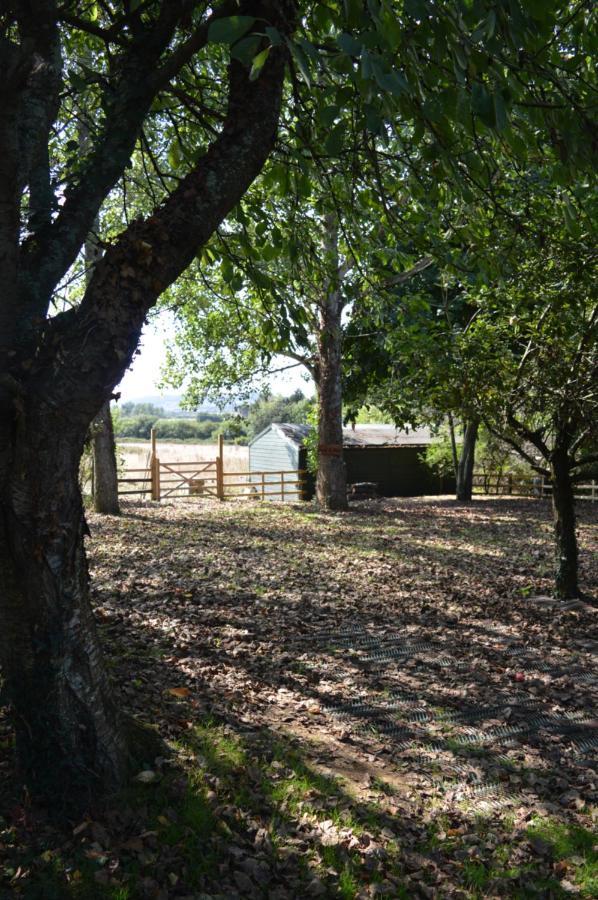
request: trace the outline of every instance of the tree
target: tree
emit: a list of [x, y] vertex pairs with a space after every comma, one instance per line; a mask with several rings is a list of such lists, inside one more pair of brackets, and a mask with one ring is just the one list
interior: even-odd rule
[[[553, 245], [554, 252], [521, 263], [516, 276], [485, 297], [487, 302], [469, 337], [478, 349], [480, 369], [487, 365], [490, 373], [477, 383], [477, 402], [488, 427], [509, 443], [534, 469], [551, 482], [555, 532], [555, 595], [563, 600], [580, 596], [578, 580], [578, 552], [575, 523], [575, 485], [598, 475], [598, 311], [593, 287], [596, 271], [595, 251], [578, 237], [563, 257]], [[486, 350], [479, 354], [480, 343]]]
[[278, 396], [262, 396], [246, 409], [247, 426], [249, 437], [253, 438], [266, 428], [272, 423], [289, 423], [306, 424], [309, 411], [313, 402], [309, 400], [298, 390], [288, 397]]
[[[486, 206], [467, 205], [468, 244], [464, 246], [458, 217], [453, 223], [459, 243], [450, 268], [416, 290], [409, 290], [392, 309], [379, 305], [377, 318], [353, 324], [357, 332], [350, 348], [357, 362], [353, 367], [353, 384], [349, 386], [360, 404], [369, 390], [375, 403], [382, 404], [402, 423], [466, 412], [470, 432], [477, 432], [479, 422], [515, 449], [531, 467], [552, 482], [556, 549], [555, 593], [560, 599], [579, 596], [574, 503], [575, 484], [592, 476], [598, 464], [598, 397], [596, 393], [598, 318], [594, 289], [596, 262], [594, 227], [596, 196], [584, 179], [571, 180], [566, 190], [553, 184], [541, 168], [510, 175], [495, 186], [502, 207], [513, 215], [495, 219]], [[516, 211], [524, 209], [530, 225], [523, 227]], [[357, 333], [364, 330], [366, 339], [363, 347]], [[364, 357], [373, 360], [369, 368], [360, 362]]]
[[[120, 783], [127, 767], [128, 749], [104, 668], [89, 604], [88, 581], [83, 541], [86, 531], [77, 479], [79, 459], [89, 426], [130, 363], [147, 312], [167, 285], [184, 269], [255, 178], [272, 148], [278, 123], [287, 50], [282, 38], [274, 47], [263, 34], [264, 21], [281, 36], [292, 32], [295, 12], [293, 2], [224, 2], [208, 11], [205, 3], [174, 0], [127, 6], [118, 12], [81, 3], [56, 4], [51, 0], [33, 0], [2, 8], [0, 144], [0, 254], [4, 289], [0, 305], [0, 656], [7, 695], [12, 705], [21, 770], [31, 789], [39, 795], [70, 799]], [[101, 206], [123, 174], [147, 121], [160, 119], [159, 104], [177, 85], [202, 97], [204, 128], [195, 128], [197, 155], [151, 215], [134, 221], [105, 249], [76, 308], [53, 310], [57, 289], [77, 259]], [[84, 157], [67, 142], [73, 131], [71, 97], [96, 109], [97, 126]], [[228, 47], [241, 36], [252, 42], [252, 56], [270, 48], [257, 68], [229, 56]], [[93, 65], [85, 68], [77, 64], [79, 44], [90, 45]], [[54, 133], [63, 136], [57, 148]]]
[[[184, 298], [177, 304], [180, 326], [170, 364], [170, 380], [174, 385], [188, 384], [188, 402], [196, 404], [208, 396], [220, 398], [225, 390], [252, 390], [255, 376], [268, 374], [275, 354], [281, 354], [305, 367], [315, 382], [318, 401], [318, 436], [319, 460], [316, 491], [318, 499], [324, 508], [343, 509], [347, 507], [345, 468], [342, 457], [342, 390], [341, 386], [342, 314], [355, 296], [355, 281], [352, 277], [346, 235], [356, 222], [339, 222], [334, 214], [320, 211], [327, 205], [314, 189], [314, 196], [301, 202], [292, 194], [269, 198], [252, 221], [251, 213], [243, 213], [237, 226], [218, 236], [206, 251], [212, 259], [203, 268], [201, 280], [189, 291], [181, 284], [179, 290]], [[365, 237], [368, 225], [362, 220], [359, 227]]]
[[[469, 394], [467, 369], [460, 355], [459, 336], [469, 325], [476, 309], [463, 300], [462, 292], [449, 287], [450, 280], [440, 272], [430, 256], [424, 256], [428, 264], [402, 283], [378, 292], [373, 302], [363, 305], [348, 329], [345, 371], [346, 391], [350, 417], [355, 419], [362, 404], [377, 406], [400, 427], [413, 427], [419, 424], [437, 425], [446, 420], [449, 426], [457, 500], [471, 502], [476, 444], [479, 426], [479, 414]], [[457, 440], [455, 420], [462, 425], [462, 438]]]

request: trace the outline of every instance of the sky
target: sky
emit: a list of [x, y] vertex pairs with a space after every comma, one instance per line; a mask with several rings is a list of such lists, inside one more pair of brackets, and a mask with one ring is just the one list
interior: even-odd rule
[[[169, 396], [180, 394], [180, 390], [168, 388], [160, 390], [161, 373], [166, 361], [166, 345], [174, 336], [174, 319], [166, 312], [161, 312], [144, 329], [139, 348], [141, 352], [135, 357], [132, 365], [115, 391], [121, 392], [121, 401], [133, 401], [143, 397], [158, 395]], [[272, 392], [286, 396], [299, 389], [310, 396], [313, 392], [313, 385], [303, 377], [304, 370], [302, 366], [283, 372], [276, 373], [269, 379]], [[276, 357], [273, 362], [273, 369], [288, 365], [290, 361], [282, 357]]]

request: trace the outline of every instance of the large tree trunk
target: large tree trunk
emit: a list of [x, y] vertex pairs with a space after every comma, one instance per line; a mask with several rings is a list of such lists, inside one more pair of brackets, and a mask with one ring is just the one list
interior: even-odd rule
[[578, 576], [578, 551], [576, 533], [574, 490], [570, 475], [569, 459], [566, 452], [556, 449], [553, 453], [551, 463], [552, 485], [552, 498], [555, 529], [555, 593], [558, 598], [565, 599], [579, 597]]
[[458, 464], [457, 471], [456, 497], [458, 501], [466, 502], [470, 502], [472, 498], [473, 484], [473, 477], [475, 458], [475, 449], [479, 424], [477, 420], [470, 420], [466, 422], [462, 449]]
[[339, 284], [335, 222], [328, 221], [328, 252], [335, 270], [335, 278], [330, 290], [320, 306], [320, 324], [318, 337], [317, 388], [318, 410], [318, 469], [316, 485], [316, 495], [319, 502], [326, 509], [339, 510], [348, 509], [346, 475], [343, 454], [341, 356], [342, 352], [342, 334], [341, 321], [343, 302]]
[[[284, 45], [271, 51], [258, 79], [250, 79], [248, 69], [233, 59], [229, 68], [227, 106], [221, 132], [153, 215], [132, 222], [98, 261], [79, 306], [49, 316], [51, 296], [84, 244], [99, 207], [120, 176], [132, 150], [153, 95], [151, 86], [159, 56], [171, 41], [167, 24], [181, 4], [163, 4], [154, 36], [133, 43], [138, 64], [142, 45], [150, 56], [145, 76], [116, 82], [104, 132], [75, 182], [63, 193], [58, 214], [46, 228], [19, 243], [21, 198], [14, 186], [6, 148], [14, 158], [18, 148], [2, 140], [6, 133], [14, 138], [15, 124], [0, 102], [0, 255], [3, 291], [0, 295], [0, 665], [15, 724], [19, 765], [35, 798], [68, 803], [118, 785], [126, 773], [127, 751], [112, 692], [106, 678], [91, 611], [84, 547], [85, 525], [78, 481], [80, 456], [90, 424], [132, 360], [148, 310], [194, 258], [260, 172], [275, 142], [288, 52]], [[294, 22], [293, 2], [248, 1], [240, 7], [289, 34]], [[15, 86], [1, 82], [0, 91], [5, 101]], [[138, 72], [130, 59], [122, 71]], [[168, 57], [177, 73], [176, 50]], [[36, 58], [34, 70], [46, 71]]]
[[99, 513], [116, 515], [120, 515], [120, 509], [118, 495], [118, 475], [116, 457], [116, 450], [112, 420], [109, 400], [103, 406], [92, 424], [91, 429], [93, 445], [94, 487], [93, 496], [94, 510]]
[[0, 608], [0, 660], [15, 724], [18, 760], [23, 778], [32, 792], [61, 807], [85, 803], [90, 793], [116, 786], [123, 778], [127, 757], [111, 689], [107, 681], [89, 601], [89, 581], [84, 548], [86, 529], [78, 481], [78, 469], [86, 423], [73, 424], [51, 407], [26, 404], [12, 422], [4, 418], [0, 425], [11, 438], [0, 481], [0, 583], [3, 587]]

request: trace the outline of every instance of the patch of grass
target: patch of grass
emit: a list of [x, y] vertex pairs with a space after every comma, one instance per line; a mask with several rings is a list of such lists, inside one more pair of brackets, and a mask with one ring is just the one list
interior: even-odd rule
[[489, 871], [483, 864], [474, 862], [466, 861], [463, 865], [463, 873], [464, 879], [468, 886], [476, 890], [483, 890], [487, 885], [490, 879]]
[[339, 891], [340, 897], [344, 900], [353, 900], [357, 894], [359, 888], [358, 883], [353, 873], [350, 868], [346, 867], [339, 875]]
[[571, 871], [569, 879], [574, 881], [580, 889], [581, 895], [588, 898], [598, 896], [598, 853], [595, 848], [596, 844], [595, 835], [590, 831], [580, 826], [573, 824], [567, 824], [550, 819], [538, 817], [534, 819], [526, 831], [526, 835], [530, 838], [539, 838], [550, 846], [554, 857], [559, 861], [567, 863]]
[[228, 732], [224, 726], [211, 719], [207, 719], [194, 727], [188, 740], [189, 747], [203, 756], [204, 765], [211, 773], [220, 777], [229, 776], [248, 765], [248, 761], [246, 751], [238, 737]]

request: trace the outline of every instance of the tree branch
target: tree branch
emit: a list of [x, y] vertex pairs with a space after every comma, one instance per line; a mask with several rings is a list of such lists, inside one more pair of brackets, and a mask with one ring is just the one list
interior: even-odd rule
[[[229, 98], [226, 118], [221, 134], [159, 210], [147, 220], [133, 222], [97, 265], [82, 302], [64, 328], [65, 335], [61, 345], [63, 365], [52, 368], [50, 359], [41, 359], [34, 375], [51, 403], [85, 408], [85, 415], [94, 414], [122, 377], [133, 356], [146, 315], [164, 289], [184, 270], [258, 175], [274, 144], [278, 125], [287, 52], [284, 47], [274, 47], [258, 79], [252, 82], [245, 67], [233, 60], [229, 68]], [[288, 30], [294, 10], [294, 2], [276, 3], [272, 0], [257, 0], [240, 8], [269, 20], [281, 30]], [[59, 317], [50, 324], [60, 328]], [[50, 357], [56, 361], [56, 347]]]
[[55, 221], [24, 242], [21, 255], [22, 261], [21, 294], [30, 315], [46, 315], [52, 291], [74, 261], [104, 200], [125, 169], [146, 116], [158, 88], [152, 75], [164, 51], [171, 41], [184, 4], [182, 0], [169, 0], [161, 9], [158, 19], [134, 39], [119, 61], [120, 77], [116, 82], [111, 80], [104, 91], [103, 104], [107, 110], [105, 125], [92, 151], [84, 162], [76, 182], [66, 191], [63, 205]]

